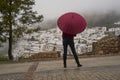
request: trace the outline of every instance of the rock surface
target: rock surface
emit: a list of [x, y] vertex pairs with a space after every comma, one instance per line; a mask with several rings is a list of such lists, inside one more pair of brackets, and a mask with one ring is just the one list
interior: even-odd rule
[[105, 37], [101, 39], [97, 42], [93, 43], [93, 54], [98, 55], [112, 54], [119, 54], [120, 52], [120, 37]]

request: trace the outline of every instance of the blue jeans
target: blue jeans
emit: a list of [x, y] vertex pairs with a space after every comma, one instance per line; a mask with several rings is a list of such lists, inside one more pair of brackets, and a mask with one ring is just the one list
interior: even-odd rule
[[63, 39], [63, 50], [64, 48], [63, 59], [64, 67], [66, 67], [66, 63], [67, 55], [67, 49], [68, 45], [69, 45], [71, 49], [76, 62], [78, 66], [80, 65], [79, 61], [75, 48], [74, 44], [74, 40], [72, 39]]

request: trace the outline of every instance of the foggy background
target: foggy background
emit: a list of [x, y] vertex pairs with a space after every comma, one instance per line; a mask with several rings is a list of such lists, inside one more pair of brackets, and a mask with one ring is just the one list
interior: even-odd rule
[[34, 6], [34, 10], [38, 11], [39, 14], [43, 14], [45, 18], [45, 20], [56, 18], [57, 18], [62, 14], [66, 13], [67, 12], [72, 12], [70, 11], [74, 12], [77, 12], [81, 14], [85, 13], [94, 12], [105, 13], [112, 10], [116, 11], [120, 11], [119, 6], [120, 8], [119, 2], [120, 4], [120, 0], [34, 0], [36, 1], [36, 5]]
[[[44, 20], [41, 24], [41, 28], [44, 29], [56, 27], [56, 22], [59, 17], [63, 14], [67, 12], [76, 12], [82, 15], [83, 16], [84, 16], [88, 23], [89, 27], [92, 26], [103, 26], [106, 24], [102, 22], [106, 22], [106, 19], [110, 19], [110, 21], [111, 21], [115, 19], [117, 20], [113, 21], [112, 23], [120, 20], [120, 10], [119, 6], [120, 8], [119, 2], [120, 4], [120, 0], [34, 0], [36, 1], [36, 5], [34, 6], [34, 10], [35, 10], [39, 13], [37, 14], [42, 14], [44, 16]], [[108, 22], [110, 23], [112, 22], [110, 22]]]

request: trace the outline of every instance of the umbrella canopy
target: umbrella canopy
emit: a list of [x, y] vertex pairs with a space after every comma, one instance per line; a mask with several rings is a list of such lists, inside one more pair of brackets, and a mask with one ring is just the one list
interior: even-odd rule
[[86, 21], [80, 14], [72, 12], [71, 12], [64, 14], [58, 18], [57, 24], [60, 29], [64, 32], [70, 34], [76, 34], [80, 33], [85, 30], [87, 24]]

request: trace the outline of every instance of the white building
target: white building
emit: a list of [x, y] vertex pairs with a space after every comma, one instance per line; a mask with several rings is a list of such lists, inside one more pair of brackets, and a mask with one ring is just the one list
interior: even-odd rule
[[[20, 40], [18, 47], [16, 47], [16, 49], [12, 52], [16, 55], [14, 56], [28, 56], [39, 52], [50, 51], [60, 51], [62, 55], [63, 52], [62, 39], [61, 35], [62, 37], [62, 32], [59, 30], [61, 29], [55, 28], [52, 29], [50, 29], [46, 31], [40, 31], [39, 33], [35, 33], [31, 35], [25, 35], [25, 36], [21, 42]], [[92, 28], [88, 29], [90, 28], [87, 29], [83, 32], [79, 34], [75, 37], [75, 44], [76, 50], [78, 54], [82, 54], [83, 53], [92, 51], [92, 43], [95, 42], [105, 36], [106, 27], [95, 27], [97, 28]], [[35, 41], [31, 41], [30, 39], [33, 35], [36, 40]], [[70, 48], [68, 51], [69, 54], [70, 50]], [[22, 48], [19, 48], [20, 47]]]

